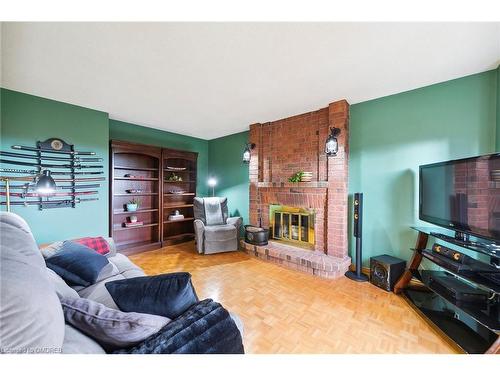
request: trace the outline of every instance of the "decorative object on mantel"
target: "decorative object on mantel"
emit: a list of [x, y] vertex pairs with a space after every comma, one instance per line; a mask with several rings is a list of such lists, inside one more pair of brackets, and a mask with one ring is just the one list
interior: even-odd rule
[[250, 163], [251, 157], [251, 150], [255, 148], [255, 143], [246, 143], [245, 146], [245, 148], [243, 152], [243, 157], [242, 159], [243, 163], [248, 164]]
[[300, 181], [303, 182], [311, 182], [312, 180], [313, 173], [311, 172], [302, 172], [302, 175]]
[[325, 152], [327, 156], [336, 156], [338, 151], [338, 143], [337, 136], [341, 133], [341, 129], [335, 127], [331, 127], [333, 128], [330, 128], [330, 132], [331, 132], [326, 141], [325, 148]]
[[302, 178], [304, 174], [303, 170], [298, 172], [297, 171], [294, 175], [289, 178], [288, 179], [289, 182], [293, 183], [297, 183], [302, 181]]
[[[94, 185], [76, 185], [76, 182], [103, 181], [105, 177], [93, 178], [76, 178], [77, 175], [88, 175], [103, 174], [103, 171], [94, 171], [90, 169], [103, 169], [103, 165], [84, 163], [91, 163], [102, 162], [102, 158], [85, 158], [81, 155], [95, 155], [95, 152], [75, 150], [74, 145], [70, 144], [59, 138], [50, 138], [44, 141], [37, 141], [35, 147], [20, 145], [12, 145], [12, 149], [24, 151], [28, 153], [1, 151], [0, 155], [10, 159], [0, 159], [0, 164], [8, 164], [31, 167], [35, 169], [22, 169], [0, 168], [1, 172], [11, 174], [26, 174], [30, 176], [1, 176], [0, 180], [5, 182], [5, 193], [0, 193], [0, 195], [6, 196], [6, 201], [0, 203], [7, 206], [7, 210], [10, 210], [10, 205], [38, 205], [40, 210], [52, 208], [71, 207], [75, 208], [77, 203], [98, 200], [98, 197], [84, 198], [76, 198], [80, 195], [91, 195], [98, 194], [97, 190], [75, 191], [79, 189], [97, 187]], [[21, 193], [11, 193], [9, 185], [10, 180], [25, 181], [29, 182], [21, 186], [16, 186], [13, 188], [25, 190]], [[68, 178], [54, 179], [52, 175], [68, 175]], [[68, 195], [68, 199], [60, 199], [50, 200], [50, 197], [59, 197]], [[57, 187], [55, 182], [63, 182], [71, 184]], [[11, 202], [10, 197], [17, 197], [23, 199]], [[63, 169], [63, 171], [52, 171], [47, 168]], [[32, 162], [15, 159], [33, 159]], [[56, 193], [56, 189], [68, 190]], [[62, 163], [53, 164], [49, 161], [57, 161]], [[47, 156], [47, 152], [58, 156]], [[39, 200], [26, 200], [35, 197]], [[29, 193], [28, 190], [36, 190]]]

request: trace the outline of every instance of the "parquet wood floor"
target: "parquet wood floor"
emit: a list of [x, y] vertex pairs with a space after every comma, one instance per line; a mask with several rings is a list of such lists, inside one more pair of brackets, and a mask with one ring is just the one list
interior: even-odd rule
[[346, 278], [334, 281], [319, 278], [255, 259], [241, 252], [210, 255], [197, 255], [192, 242], [134, 255], [129, 257], [150, 275], [169, 272], [184, 271], [191, 273], [196, 290], [200, 299], [211, 298], [221, 303], [229, 310], [239, 314], [245, 326], [244, 342], [246, 353], [455, 353], [454, 349], [422, 320], [401, 297], [386, 292], [368, 283], [357, 283]]

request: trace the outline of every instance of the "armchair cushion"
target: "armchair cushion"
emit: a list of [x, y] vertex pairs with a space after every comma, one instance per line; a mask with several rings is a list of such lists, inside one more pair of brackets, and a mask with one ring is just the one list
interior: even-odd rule
[[196, 245], [196, 249], [199, 254], [203, 253], [204, 245], [204, 232], [205, 226], [202, 220], [198, 219], [194, 219], [194, 226]]
[[227, 224], [235, 226], [238, 230], [242, 223], [242, 218], [240, 217], [229, 217], [228, 219], [227, 217], [226, 224]]
[[224, 224], [229, 216], [228, 213], [227, 198], [212, 197], [206, 198], [195, 197], [194, 202], [194, 218], [202, 221], [204, 225], [217, 225]]
[[224, 224], [220, 225], [206, 226], [205, 229], [205, 237], [204, 235], [206, 241], [225, 241], [237, 238], [237, 231], [235, 226], [230, 224]]

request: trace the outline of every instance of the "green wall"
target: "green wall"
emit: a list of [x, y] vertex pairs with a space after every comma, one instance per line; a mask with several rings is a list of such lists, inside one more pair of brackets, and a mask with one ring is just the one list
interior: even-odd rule
[[[494, 152], [495, 144], [497, 101], [497, 70], [482, 73], [358, 104], [351, 105], [350, 134], [349, 190], [351, 194], [358, 191], [364, 193], [363, 260], [366, 265], [370, 256], [386, 253], [408, 259], [411, 253], [408, 249], [414, 245], [415, 232], [408, 228], [418, 222], [418, 165]], [[351, 240], [351, 255], [354, 245]]]
[[243, 217], [244, 223], [248, 225], [249, 219], [249, 186], [248, 165], [242, 162], [242, 155], [245, 143], [248, 143], [248, 131], [239, 133], [215, 139], [209, 141], [209, 175], [215, 177], [218, 182], [215, 191], [216, 195], [227, 197], [230, 215]]
[[[35, 146], [36, 141], [56, 137], [76, 145], [77, 149], [95, 151], [98, 157], [103, 158], [105, 176], [108, 177], [108, 117], [106, 113], [30, 95], [1, 88], [0, 93], [1, 97], [0, 148], [5, 151], [11, 150], [10, 145], [17, 144]], [[20, 206], [12, 206], [12, 211], [23, 217], [29, 224], [38, 243], [44, 243], [56, 240], [86, 236], [108, 235], [108, 181], [106, 180], [99, 189], [99, 201], [83, 202], [78, 204], [76, 208], [62, 208], [39, 211], [37, 206], [24, 207]], [[3, 168], [16, 168], [16, 166], [3, 164]], [[18, 167], [24, 169], [32, 169], [28, 167]]]
[[146, 144], [175, 149], [198, 152], [198, 163], [197, 186], [197, 191], [198, 195], [206, 195], [207, 191], [207, 180], [209, 155], [209, 148], [208, 141], [201, 139], [145, 127], [133, 124], [110, 119], [109, 122], [109, 138], [112, 140], [120, 140]]

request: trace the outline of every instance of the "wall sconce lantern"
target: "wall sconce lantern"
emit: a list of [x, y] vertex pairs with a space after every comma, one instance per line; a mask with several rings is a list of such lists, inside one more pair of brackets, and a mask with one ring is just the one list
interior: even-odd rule
[[331, 132], [326, 141], [325, 148], [325, 152], [328, 157], [332, 156], [336, 156], [338, 151], [338, 143], [337, 136], [341, 133], [341, 129], [333, 127], [329, 129]]
[[245, 148], [243, 152], [243, 163], [249, 164], [251, 159], [251, 150], [255, 148], [255, 144], [253, 143], [246, 143]]

